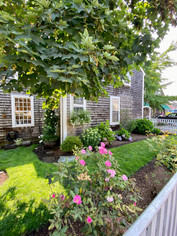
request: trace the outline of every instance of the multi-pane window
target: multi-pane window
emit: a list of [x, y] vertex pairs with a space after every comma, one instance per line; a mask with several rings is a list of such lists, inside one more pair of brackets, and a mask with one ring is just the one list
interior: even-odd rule
[[13, 95], [13, 94], [11, 95], [12, 101], [12, 123], [13, 127], [18, 127], [33, 126], [34, 124], [34, 112], [33, 101], [33, 97], [30, 97], [26, 95]]
[[80, 97], [71, 96], [70, 98], [71, 100], [71, 104], [70, 109], [71, 107], [71, 112], [73, 111], [77, 112], [81, 111], [86, 110], [86, 100], [84, 98]]
[[112, 125], [116, 125], [120, 123], [120, 97], [114, 96], [110, 96], [110, 124]]

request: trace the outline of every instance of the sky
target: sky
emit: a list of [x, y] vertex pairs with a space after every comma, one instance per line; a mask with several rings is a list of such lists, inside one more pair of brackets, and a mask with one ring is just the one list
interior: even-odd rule
[[[164, 89], [165, 96], [166, 95], [177, 96], [177, 66], [173, 66], [175, 67], [170, 67], [164, 70], [162, 74], [162, 77], [168, 79], [166, 82], [174, 82], [170, 85], [168, 85], [166, 89]], [[177, 41], [177, 28], [171, 27], [170, 30], [164, 38], [160, 45], [160, 52], [164, 52], [170, 45], [172, 41]], [[177, 50], [169, 54], [169, 56], [177, 62]]]

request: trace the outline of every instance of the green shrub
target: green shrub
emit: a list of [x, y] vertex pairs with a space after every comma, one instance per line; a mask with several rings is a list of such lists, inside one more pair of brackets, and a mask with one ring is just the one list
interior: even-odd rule
[[158, 128], [154, 128], [152, 131], [153, 134], [159, 135], [161, 132], [162, 131]]
[[145, 119], [141, 119], [137, 120], [137, 125], [134, 131], [136, 133], [141, 134], [145, 134], [149, 132], [153, 132], [152, 131], [154, 127], [153, 123], [149, 120]]
[[115, 140], [115, 134], [110, 127], [110, 126], [108, 119], [105, 123], [103, 122], [102, 122], [98, 125], [97, 126], [98, 131], [101, 136], [101, 141], [105, 141], [104, 140], [105, 137], [109, 143], [110, 142], [114, 140]]
[[60, 147], [62, 151], [67, 152], [69, 152], [74, 151], [72, 150], [76, 147], [81, 148], [83, 144], [82, 143], [82, 142], [79, 137], [75, 136], [68, 136], [61, 145], [61, 147]]
[[[136, 206], [136, 203], [139, 198], [138, 190], [135, 189], [135, 183], [133, 179], [128, 179], [126, 175], [122, 175], [119, 170], [119, 166], [117, 161], [112, 155], [112, 153], [102, 146], [96, 152], [92, 152], [89, 148], [85, 150], [78, 150], [74, 153], [76, 157], [75, 160], [75, 164], [71, 163], [57, 163], [58, 171], [52, 174], [61, 183], [63, 187], [68, 189], [66, 197], [62, 192], [55, 192], [50, 198], [50, 208], [52, 216], [49, 229], [54, 228], [55, 232], [52, 235], [67, 235], [66, 232], [69, 227], [73, 230], [72, 235], [76, 235], [72, 226], [72, 222], [80, 223], [82, 233], [85, 235], [122, 235], [136, 218], [138, 213], [136, 212], [142, 210]], [[90, 166], [92, 170], [90, 172]]]
[[84, 147], [92, 146], [93, 148], [99, 145], [99, 144], [101, 140], [101, 135], [99, 133], [97, 128], [89, 128], [85, 130], [84, 130], [80, 138], [81, 138], [81, 139], [83, 143]]
[[134, 131], [137, 125], [137, 120], [130, 120], [130, 122], [129, 120], [124, 128], [130, 132], [131, 134], [132, 132], [133, 131]]
[[129, 131], [125, 130], [127, 129], [121, 128], [120, 130], [116, 131], [115, 132], [115, 137], [118, 138], [116, 137], [120, 136], [125, 139], [129, 139], [130, 138], [130, 134]]

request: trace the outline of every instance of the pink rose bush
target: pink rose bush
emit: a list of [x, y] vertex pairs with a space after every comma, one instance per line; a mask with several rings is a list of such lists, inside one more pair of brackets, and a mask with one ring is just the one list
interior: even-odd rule
[[86, 163], [84, 160], [80, 160], [79, 163], [84, 166]]
[[107, 160], [105, 163], [105, 164], [107, 167], [111, 167], [111, 165], [112, 165], [110, 161]]
[[90, 224], [92, 222], [92, 218], [88, 217], [87, 220], [88, 223]]
[[[66, 232], [71, 222], [82, 222], [84, 229], [84, 235], [94, 235], [94, 230], [98, 233], [104, 231], [105, 235], [110, 235], [112, 234], [117, 235], [121, 234], [120, 229], [125, 226], [125, 221], [129, 225], [130, 219], [134, 217], [133, 212], [136, 212], [139, 208], [135, 204], [135, 200], [137, 203], [138, 197], [138, 191], [135, 192], [133, 180], [127, 178], [127, 176], [120, 173], [118, 163], [111, 151], [106, 149], [104, 143], [101, 143], [101, 146], [97, 148], [96, 152], [93, 152], [91, 146], [83, 149], [76, 149], [74, 162], [66, 163], [57, 163], [59, 170], [53, 174], [56, 175], [64, 189], [66, 190], [66, 194], [58, 193], [56, 198], [54, 194], [52, 196], [53, 204], [50, 209], [53, 215], [50, 228], [55, 228], [56, 232], [61, 232], [62, 229]], [[124, 195], [120, 193], [125, 190], [131, 193]], [[128, 219], [125, 218], [126, 215], [130, 215]], [[128, 214], [130, 208], [131, 214]], [[55, 227], [55, 225], [59, 225], [59, 227]], [[92, 209], [97, 209], [96, 211]]]
[[126, 175], [123, 175], [122, 178], [124, 181], [127, 181], [128, 179]]
[[79, 205], [80, 204], [82, 203], [81, 198], [81, 196], [80, 195], [76, 195], [73, 199], [73, 202]]

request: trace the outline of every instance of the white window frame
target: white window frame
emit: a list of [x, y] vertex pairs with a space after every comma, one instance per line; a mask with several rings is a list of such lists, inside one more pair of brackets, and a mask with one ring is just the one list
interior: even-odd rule
[[70, 95], [70, 113], [72, 113], [73, 112], [75, 107], [82, 108], [84, 109], [82, 110], [86, 110], [86, 100], [87, 99], [83, 98], [83, 104], [74, 104], [74, 95]]
[[131, 76], [129, 72], [128, 71], [127, 76], [129, 81], [124, 81], [124, 84], [123, 85], [127, 87], [131, 87]]
[[[110, 125], [116, 125], [120, 124], [120, 97], [118, 96], [110, 96]], [[112, 119], [113, 117], [112, 116], [113, 108], [112, 110], [113, 106], [112, 108], [113, 102], [112, 104], [112, 99], [117, 99], [119, 104], [118, 109], [118, 121], [117, 122], [113, 122]]]
[[[12, 112], [12, 127], [29, 127], [34, 126], [34, 100], [33, 96], [18, 94], [11, 94], [11, 104], [12, 110], [11, 108]], [[31, 105], [31, 123], [29, 124], [16, 124], [15, 113], [15, 98], [26, 98], [30, 99]]]

